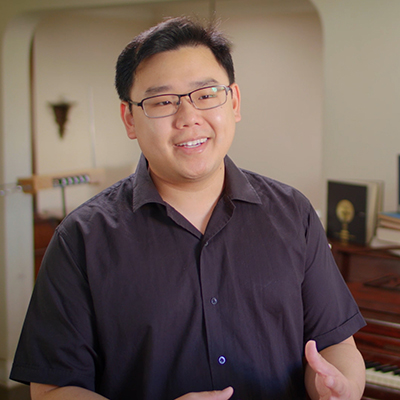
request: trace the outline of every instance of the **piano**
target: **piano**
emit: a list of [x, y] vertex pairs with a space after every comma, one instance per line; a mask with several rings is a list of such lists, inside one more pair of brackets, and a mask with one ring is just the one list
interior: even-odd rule
[[372, 249], [368, 247], [331, 242], [333, 254], [348, 286], [359, 306], [360, 310], [366, 321], [367, 325], [354, 335], [357, 345], [363, 356], [366, 364], [366, 375], [367, 381], [363, 399], [384, 400], [400, 400], [400, 257], [392, 255], [389, 251]]

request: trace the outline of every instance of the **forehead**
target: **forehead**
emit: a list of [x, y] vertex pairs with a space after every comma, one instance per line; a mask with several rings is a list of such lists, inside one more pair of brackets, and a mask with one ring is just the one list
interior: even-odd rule
[[188, 90], [203, 86], [209, 83], [213, 84], [218, 83], [228, 84], [228, 76], [224, 68], [219, 64], [211, 50], [204, 46], [197, 46], [193, 47], [182, 47], [178, 49], [164, 52], [156, 54], [144, 60], [139, 66], [136, 71], [134, 80], [133, 91], [143, 93], [150, 94], [150, 92], [164, 92], [170, 90]]

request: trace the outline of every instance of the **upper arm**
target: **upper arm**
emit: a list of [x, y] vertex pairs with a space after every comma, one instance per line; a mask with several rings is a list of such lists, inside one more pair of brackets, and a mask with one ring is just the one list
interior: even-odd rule
[[44, 398], [43, 396], [48, 392], [57, 388], [58, 388], [58, 386], [45, 384], [35, 383], [32, 382], [30, 385], [30, 389], [31, 399], [34, 400], [40, 400]]
[[67, 400], [71, 399], [80, 400], [107, 400], [106, 398], [94, 392], [88, 390], [81, 387], [73, 386], [69, 386], [61, 387], [53, 385], [35, 383], [31, 383], [31, 400]]
[[339, 343], [344, 344], [348, 344], [353, 346], [356, 347], [356, 344], [353, 336], [351, 336], [341, 342]]

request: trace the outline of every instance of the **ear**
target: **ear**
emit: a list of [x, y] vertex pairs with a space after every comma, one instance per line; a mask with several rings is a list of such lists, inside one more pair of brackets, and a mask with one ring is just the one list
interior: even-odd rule
[[232, 102], [233, 110], [235, 118], [235, 121], [238, 122], [241, 120], [241, 115], [240, 111], [241, 99], [239, 86], [235, 83], [231, 84], [233, 85], [230, 85], [232, 92]]
[[134, 119], [128, 102], [121, 102], [120, 107], [120, 115], [126, 129], [127, 134], [130, 139], [137, 139]]

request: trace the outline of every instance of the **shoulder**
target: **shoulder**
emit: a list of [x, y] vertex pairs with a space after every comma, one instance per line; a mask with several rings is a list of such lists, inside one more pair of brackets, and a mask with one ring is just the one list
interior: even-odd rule
[[62, 232], [71, 229], [71, 227], [76, 226], [83, 228], [87, 226], [93, 229], [105, 223], [112, 223], [113, 220], [120, 219], [122, 215], [131, 212], [132, 208], [132, 204], [134, 179], [134, 175], [130, 175], [102, 191], [82, 204], [67, 215], [58, 227], [57, 230]]
[[267, 205], [270, 207], [286, 208], [296, 208], [309, 209], [311, 205], [307, 197], [297, 189], [292, 186], [276, 180], [248, 170], [241, 169], [241, 170], [260, 198], [262, 204]]

